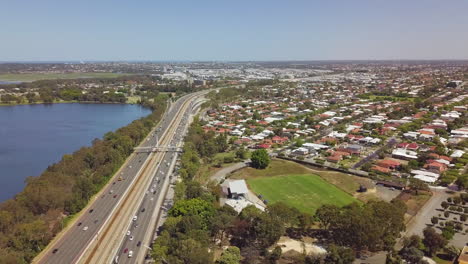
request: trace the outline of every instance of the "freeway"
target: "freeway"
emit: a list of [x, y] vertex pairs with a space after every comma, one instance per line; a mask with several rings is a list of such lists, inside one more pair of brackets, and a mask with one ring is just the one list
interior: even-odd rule
[[[168, 152], [164, 155], [163, 162], [154, 175], [153, 184], [147, 187], [146, 194], [143, 200], [136, 211], [137, 221], [129, 220], [129, 227], [127, 233], [121, 236], [121, 243], [119, 248], [113, 254], [115, 263], [142, 263], [153, 237], [153, 233], [160, 211], [168, 186], [170, 183], [173, 166], [177, 158], [177, 152]], [[181, 144], [186, 130], [191, 109], [184, 114], [182, 121], [177, 128], [173, 139], [170, 144], [172, 146], [177, 146]], [[128, 257], [131, 251], [133, 257]], [[157, 198], [158, 205], [155, 206]], [[155, 183], [161, 183], [159, 185]]]
[[[46, 251], [35, 259], [34, 263], [77, 263], [93, 242], [99, 240], [99, 232], [105, 227], [108, 220], [126, 200], [126, 196], [131, 194], [132, 186], [138, 182], [144, 168], [155, 166], [149, 164], [152, 153], [133, 153], [122, 167], [103, 189], [89, 204], [79, 218], [57, 239], [53, 241]], [[154, 145], [157, 139], [166, 137], [169, 142], [172, 135], [168, 135], [174, 120], [180, 116], [180, 111], [183, 105], [193, 99], [194, 95], [185, 95], [171, 105], [164, 115], [162, 120], [140, 145], [140, 147], [150, 147]], [[157, 186], [160, 191], [161, 185], [156, 181], [153, 185]]]

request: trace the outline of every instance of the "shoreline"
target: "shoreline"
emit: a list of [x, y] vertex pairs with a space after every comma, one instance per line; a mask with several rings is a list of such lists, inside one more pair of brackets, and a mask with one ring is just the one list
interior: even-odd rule
[[[109, 102], [89, 101], [79, 101], [73, 100], [71, 101], [55, 101], [51, 103], [40, 102], [28, 103], [13, 103], [9, 104], [5, 103], [0, 103], [0, 107], [5, 106], [15, 106], [34, 105], [46, 105], [61, 104], [68, 103], [72, 104], [73, 103], [92, 104], [121, 104], [126, 105], [124, 104], [133, 105], [139, 105], [138, 103], [124, 102], [126, 103], [114, 102]], [[144, 107], [143, 105], [140, 106]]]

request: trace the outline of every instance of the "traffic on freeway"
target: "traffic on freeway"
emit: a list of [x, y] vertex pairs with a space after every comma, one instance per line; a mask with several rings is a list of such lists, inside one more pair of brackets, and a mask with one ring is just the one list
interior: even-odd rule
[[[112, 213], [136, 178], [143, 165], [151, 153], [144, 153], [135, 152], [129, 158], [122, 168], [116, 174], [110, 181], [106, 187], [91, 201], [86, 210], [76, 221], [57, 241], [53, 241], [50, 248], [40, 258], [35, 261], [38, 263], [76, 263], [87, 247], [93, 240], [97, 239], [99, 244], [99, 238], [98, 233], [107, 219]], [[158, 138], [160, 138], [169, 127], [173, 119], [184, 102], [191, 97], [187, 95], [178, 100], [169, 107], [159, 124], [140, 145], [140, 147], [151, 147], [155, 145]], [[156, 181], [154, 189], [160, 189]]]
[[[164, 189], [163, 188], [165, 181], [170, 181], [172, 165], [175, 161], [177, 157], [177, 152], [167, 152], [164, 156], [163, 160], [153, 177], [153, 184], [150, 184], [146, 192], [145, 196], [137, 210], [134, 219], [129, 220], [129, 227], [126, 235], [122, 237], [122, 242], [114, 258], [114, 263], [136, 263], [135, 257], [139, 256], [140, 251], [146, 252], [149, 248], [152, 237], [151, 231], [154, 229], [155, 219], [151, 219], [158, 215], [157, 214], [160, 209], [159, 207], [155, 206], [156, 200]], [[191, 108], [184, 114], [181, 122], [179, 124], [170, 143], [170, 146], [175, 147], [181, 143], [185, 134]]]

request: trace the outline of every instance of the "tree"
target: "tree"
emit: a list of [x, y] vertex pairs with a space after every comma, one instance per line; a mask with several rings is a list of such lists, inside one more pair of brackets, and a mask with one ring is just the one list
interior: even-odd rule
[[276, 246], [271, 253], [269, 257], [272, 262], [275, 263], [276, 263], [276, 261], [280, 259], [282, 254], [282, 250], [280, 246]]
[[[187, 239], [181, 241], [178, 247], [176, 248], [173, 256], [175, 256], [183, 262], [181, 263], [199, 264], [208, 264], [213, 263], [212, 258], [212, 254], [208, 252], [208, 248], [202, 246], [201, 243], [193, 239]], [[179, 261], [171, 261], [169, 257], [168, 263], [180, 263]]]
[[243, 160], [247, 158], [247, 156], [248, 152], [246, 151], [244, 147], [240, 147], [236, 152], [236, 158]]
[[444, 250], [447, 254], [448, 255], [450, 256], [452, 260], [458, 256], [459, 256], [460, 252], [460, 250], [456, 247], [452, 245], [449, 245], [445, 247]]
[[424, 182], [418, 179], [414, 178], [413, 177], [410, 181], [409, 187], [413, 190], [415, 191], [416, 195], [418, 195], [418, 192], [421, 191], [428, 191], [429, 189], [428, 185]]
[[216, 264], [239, 264], [241, 260], [240, 250], [238, 247], [232, 246], [230, 247], [228, 247], [222, 254], [220, 259], [216, 261]]
[[325, 264], [352, 264], [355, 259], [355, 254], [353, 250], [349, 248], [336, 246], [337, 245], [331, 244], [328, 249], [328, 253], [324, 260]]
[[175, 203], [173, 207], [169, 211], [169, 215], [175, 217], [181, 216], [196, 215], [201, 217], [202, 223], [203, 228], [206, 229], [209, 225], [210, 218], [215, 214], [215, 210], [212, 204], [204, 200], [197, 198], [188, 200], [181, 200]]
[[424, 255], [424, 253], [420, 250], [418, 248], [412, 247], [408, 247], [410, 248], [403, 248], [400, 253], [403, 259], [407, 261], [409, 263], [413, 263], [415, 264], [420, 263]]
[[466, 214], [462, 214], [460, 217], [460, 221], [463, 222], [465, 222], [467, 219], [467, 215]]
[[423, 234], [424, 235], [423, 242], [429, 255], [429, 256], [433, 256], [436, 252], [442, 248], [447, 244], [447, 240], [441, 235], [436, 232], [434, 228], [430, 227], [428, 227], [424, 229]]
[[434, 226], [435, 225], [437, 224], [439, 220], [438, 217], [434, 216], [431, 218], [431, 221]]
[[264, 149], [258, 149], [253, 152], [251, 157], [252, 167], [259, 169], [264, 169], [268, 166], [270, 162], [270, 158], [266, 150]]
[[325, 204], [318, 208], [315, 215], [318, 219], [319, 220], [322, 227], [326, 229], [328, 228], [330, 224], [335, 223], [340, 216], [340, 210], [337, 206], [333, 205], [329, 205]]
[[289, 224], [293, 225], [297, 223], [297, 218], [300, 213], [296, 208], [290, 207], [281, 201], [267, 206], [267, 210], [269, 214], [273, 217], [276, 217], [280, 219], [282, 223]]
[[448, 203], [445, 201], [444, 200], [441, 204], [442, 208], [445, 210], [449, 207], [449, 203]]

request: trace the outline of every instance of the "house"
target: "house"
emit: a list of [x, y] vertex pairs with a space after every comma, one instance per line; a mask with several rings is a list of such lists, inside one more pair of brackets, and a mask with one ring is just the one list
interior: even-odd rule
[[416, 152], [405, 149], [398, 148], [392, 151], [392, 157], [406, 160], [417, 159], [418, 157]]
[[340, 155], [334, 155], [327, 157], [327, 160], [328, 162], [337, 163], [342, 160], [342, 156]]
[[414, 175], [413, 177], [421, 180], [428, 183], [433, 183], [441, 176], [438, 174], [433, 172], [422, 170], [411, 170], [410, 174]]
[[417, 140], [420, 133], [416, 132], [406, 132], [408, 133], [404, 133], [403, 136], [403, 137], [408, 139]]
[[388, 168], [377, 166], [379, 165], [375, 165], [373, 166], [372, 166], [371, 170], [382, 173], [389, 174], [392, 170]]
[[299, 148], [298, 148], [292, 151], [292, 154], [297, 155], [305, 155], [309, 154], [309, 150], [307, 148], [301, 147]]
[[402, 142], [397, 145], [398, 148], [401, 148], [410, 150], [415, 151], [419, 149], [419, 145], [418, 144], [413, 142], [413, 143]]
[[429, 163], [424, 165], [424, 168], [430, 171], [435, 171], [433, 172], [441, 173], [447, 170], [447, 166], [445, 164], [435, 161], [430, 161]]
[[288, 141], [288, 138], [287, 137], [283, 137], [275, 136], [272, 138], [272, 142], [276, 144], [282, 144]]
[[402, 164], [398, 161], [391, 159], [385, 159], [383, 160], [379, 160], [377, 163], [378, 166], [392, 170], [398, 169], [401, 165]]
[[241, 197], [246, 197], [244, 196], [248, 193], [248, 189], [245, 180], [236, 180], [232, 181], [229, 181], [227, 186], [228, 196], [230, 198], [237, 199]]
[[454, 150], [452, 154], [449, 156], [453, 158], [458, 158], [462, 157], [465, 152], [461, 150]]
[[322, 149], [328, 149], [329, 147], [329, 146], [321, 144], [309, 143], [305, 143], [301, 146], [309, 149], [309, 151], [313, 151], [315, 152]]
[[340, 151], [341, 151], [356, 155], [359, 155], [363, 147], [359, 145], [349, 145], [343, 148], [337, 149]]

